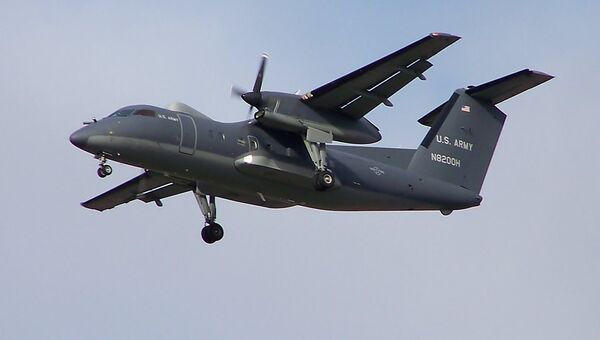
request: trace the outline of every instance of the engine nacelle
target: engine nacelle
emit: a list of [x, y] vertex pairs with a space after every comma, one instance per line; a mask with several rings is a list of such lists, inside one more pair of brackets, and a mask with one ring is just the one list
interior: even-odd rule
[[255, 118], [258, 123], [267, 127], [299, 134], [305, 134], [308, 128], [312, 128], [333, 134], [333, 140], [347, 143], [360, 144], [368, 144], [376, 142], [380, 140], [381, 136], [378, 129], [365, 118], [355, 120], [344, 117], [339, 117], [334, 114], [328, 113], [316, 113], [300, 112], [295, 115], [272, 111], [267, 109], [255, 112]]

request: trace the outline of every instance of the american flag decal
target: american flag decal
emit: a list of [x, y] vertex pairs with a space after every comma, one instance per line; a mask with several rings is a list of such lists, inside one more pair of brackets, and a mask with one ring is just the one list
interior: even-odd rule
[[465, 105], [461, 107], [461, 111], [469, 113], [471, 108], [469, 107], [471, 106]]

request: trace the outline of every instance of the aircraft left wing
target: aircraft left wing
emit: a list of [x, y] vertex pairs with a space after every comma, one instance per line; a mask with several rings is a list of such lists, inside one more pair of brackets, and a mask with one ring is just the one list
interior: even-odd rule
[[393, 106], [388, 98], [417, 77], [424, 80], [423, 73], [433, 65], [427, 60], [459, 39], [460, 37], [443, 33], [433, 33], [393, 53], [303, 95], [301, 100], [306, 104], [317, 109], [338, 112], [355, 119], [359, 119], [382, 103], [387, 106]]
[[118, 205], [126, 203], [136, 199], [146, 202], [156, 202], [158, 206], [162, 205], [160, 199], [168, 197], [188, 191], [192, 190], [193, 186], [180, 183], [176, 183], [171, 179], [157, 173], [148, 171], [100, 195], [82, 203], [84, 207], [100, 211], [113, 208]]

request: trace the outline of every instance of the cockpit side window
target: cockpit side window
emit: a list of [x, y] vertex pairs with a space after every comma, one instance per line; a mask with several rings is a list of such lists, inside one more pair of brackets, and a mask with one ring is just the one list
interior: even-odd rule
[[148, 109], [138, 109], [132, 114], [137, 115], [138, 115], [150, 117], [156, 117], [156, 112], [152, 110]]
[[134, 109], [123, 109], [119, 110], [110, 115], [109, 117], [125, 117], [129, 116], [133, 113]]

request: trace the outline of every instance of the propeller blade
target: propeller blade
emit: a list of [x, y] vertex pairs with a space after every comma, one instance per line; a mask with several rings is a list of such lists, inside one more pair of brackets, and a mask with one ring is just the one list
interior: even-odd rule
[[247, 120], [249, 120], [253, 118], [252, 115], [253, 106], [250, 106], [248, 111], [247, 114]]
[[231, 96], [234, 97], [241, 97], [244, 93], [248, 92], [247, 91], [235, 85], [232, 85], [231, 90]]
[[263, 52], [259, 69], [253, 88], [253, 92], [257, 93], [261, 91], [264, 73], [267, 59], [268, 59], [268, 54], [264, 53]]
[[253, 108], [260, 109], [262, 103], [262, 99], [261, 90], [266, 63], [268, 56], [266, 53], [263, 53], [261, 57], [261, 61], [252, 92], [248, 92], [241, 88], [234, 85], [231, 88], [230, 93], [232, 97], [238, 97], [240, 98], [250, 105], [247, 115], [248, 119], [252, 119], [252, 112]]

